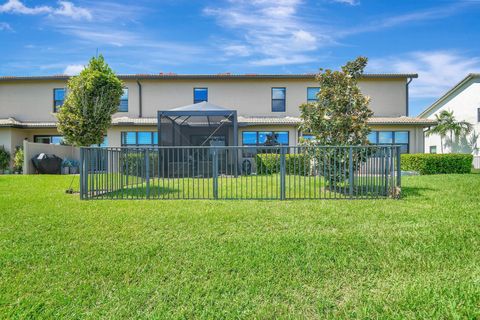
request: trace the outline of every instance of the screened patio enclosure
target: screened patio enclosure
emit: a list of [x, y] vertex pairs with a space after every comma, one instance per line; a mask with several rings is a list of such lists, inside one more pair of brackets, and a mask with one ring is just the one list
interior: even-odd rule
[[158, 128], [159, 146], [238, 146], [238, 131], [237, 114], [236, 110], [231, 110], [206, 102], [202, 102], [194, 104], [163, 111], [158, 111]]
[[[237, 111], [225, 108], [206, 102], [201, 102], [164, 111], [158, 111], [158, 145], [163, 148], [158, 149], [158, 157], [161, 168], [160, 172], [163, 177], [171, 177], [182, 175], [192, 177], [204, 177], [213, 175], [211, 171], [200, 170], [200, 168], [212, 167], [214, 159], [220, 159], [217, 164], [219, 174], [224, 174], [239, 163], [239, 152], [230, 152], [220, 147], [238, 146], [238, 134]], [[217, 147], [217, 151], [210, 147]]]

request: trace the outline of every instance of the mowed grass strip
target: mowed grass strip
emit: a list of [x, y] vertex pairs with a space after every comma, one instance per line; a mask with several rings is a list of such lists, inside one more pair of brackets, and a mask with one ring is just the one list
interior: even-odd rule
[[480, 318], [480, 175], [458, 175], [404, 177], [403, 182], [404, 199], [398, 200], [318, 201], [181, 201], [80, 201], [78, 195], [64, 194], [72, 178], [65, 176], [0, 176], [0, 318], [207, 318], [394, 318]]

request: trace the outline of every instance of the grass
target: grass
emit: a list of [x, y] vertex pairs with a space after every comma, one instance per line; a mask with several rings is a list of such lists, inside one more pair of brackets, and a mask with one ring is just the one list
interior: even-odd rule
[[[269, 174], [271, 175], [229, 176], [218, 176], [218, 199], [280, 199], [280, 174]], [[87, 198], [112, 199], [140, 199], [147, 198], [147, 182], [142, 176], [131, 176], [127, 179], [125, 175], [99, 173], [101, 174], [89, 174], [87, 183], [89, 192]], [[192, 178], [153, 178], [149, 179], [148, 195], [149, 199], [214, 199], [213, 178], [196, 177]], [[327, 177], [294, 175], [285, 175], [285, 195], [287, 199], [317, 199], [321, 198], [334, 199], [350, 198], [348, 180], [335, 186], [328, 187]], [[356, 176], [353, 192], [359, 198], [372, 198], [385, 197], [388, 193], [391, 182], [386, 183], [385, 178], [380, 175], [372, 175], [370, 176]]]
[[64, 194], [72, 178], [64, 176], [0, 176], [0, 318], [85, 318], [89, 319], [108, 318], [324, 318], [404, 319], [412, 318], [480, 318], [480, 180], [478, 174], [404, 177], [403, 182], [404, 199], [400, 200], [306, 201], [80, 201], [77, 195]]

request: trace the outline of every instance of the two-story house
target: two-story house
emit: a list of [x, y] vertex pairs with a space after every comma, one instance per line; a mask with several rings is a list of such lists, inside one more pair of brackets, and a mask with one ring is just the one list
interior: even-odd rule
[[468, 75], [421, 113], [418, 117], [433, 120], [443, 111], [453, 112], [455, 118], [459, 121], [465, 121], [471, 124], [473, 128], [472, 133], [466, 136], [456, 137], [452, 141], [449, 134], [443, 139], [438, 134], [426, 135], [425, 140], [425, 153], [472, 153], [475, 157], [475, 167], [480, 167], [479, 151], [480, 143], [480, 74], [473, 73]]
[[[204, 110], [235, 111], [235, 128], [204, 135], [186, 131], [180, 134], [183, 142], [187, 141], [191, 145], [215, 144], [220, 145], [264, 145], [273, 135], [280, 144], [296, 145], [303, 136], [308, 139], [308, 133], [299, 132], [300, 116], [299, 104], [314, 100], [319, 89], [314, 74], [285, 74], [277, 75], [255, 74], [180, 75], [174, 74], [159, 74], [145, 75], [119, 75], [125, 86], [118, 113], [114, 115], [112, 125], [105, 138], [104, 146], [159, 145], [157, 111], [178, 110], [200, 111]], [[63, 103], [66, 93], [65, 87], [69, 77], [65, 75], [56, 76], [0, 77], [0, 145], [4, 145], [6, 149], [12, 151], [25, 140], [41, 143], [62, 143], [62, 138], [56, 128], [56, 113]], [[404, 152], [416, 153], [424, 150], [423, 128], [433, 124], [433, 120], [408, 117], [408, 85], [417, 74], [364, 74], [359, 83], [363, 93], [371, 97], [370, 107], [375, 115], [369, 120], [372, 130], [370, 141], [375, 144], [400, 144]], [[168, 139], [166, 135], [160, 138], [161, 145]], [[214, 119], [206, 117], [204, 125]]]

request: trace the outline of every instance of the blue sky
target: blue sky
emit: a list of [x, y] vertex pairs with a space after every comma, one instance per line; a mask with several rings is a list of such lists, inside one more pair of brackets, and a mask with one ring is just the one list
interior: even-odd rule
[[96, 1], [0, 0], [0, 75], [47, 75], [63, 73], [74, 74], [99, 50], [117, 73], [155, 73], [164, 72], [187, 73], [314, 73], [320, 68], [337, 68], [350, 59], [362, 54], [370, 58], [367, 72], [414, 72], [420, 75], [411, 85], [411, 114], [417, 114], [470, 72], [480, 72], [480, 1], [404, 0], [400, 1], [372, 0], [239, 0], [212, 1], [176, 0]]

